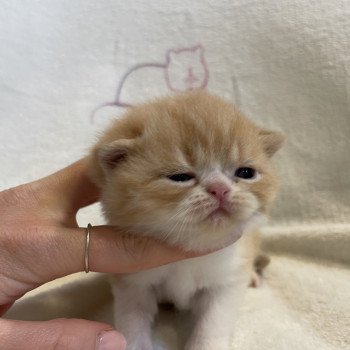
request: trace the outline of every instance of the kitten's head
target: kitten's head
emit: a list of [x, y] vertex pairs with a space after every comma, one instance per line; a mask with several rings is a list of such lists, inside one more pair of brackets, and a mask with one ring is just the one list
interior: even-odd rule
[[281, 146], [284, 138], [281, 134], [261, 129], [248, 120], [230, 104], [217, 97], [201, 91], [182, 94], [135, 107], [108, 129], [94, 148], [91, 160], [92, 175], [102, 191], [101, 201], [109, 224], [163, 239], [186, 248], [196, 250], [220, 247], [239, 238], [245, 226], [266, 213], [274, 196], [276, 189], [276, 176], [269, 159]]

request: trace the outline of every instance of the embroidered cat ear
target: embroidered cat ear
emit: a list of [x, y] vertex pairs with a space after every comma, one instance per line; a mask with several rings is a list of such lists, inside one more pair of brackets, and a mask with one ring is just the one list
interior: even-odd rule
[[269, 157], [272, 157], [282, 146], [285, 142], [286, 141], [286, 137], [283, 133], [262, 129], [259, 133], [260, 138], [262, 142], [264, 150]]
[[98, 151], [98, 159], [103, 170], [105, 171], [109, 171], [113, 169], [122, 161], [126, 158], [128, 153], [130, 149], [134, 143], [134, 140], [126, 139], [120, 139], [122, 140], [117, 140], [110, 143], [102, 146]]
[[204, 50], [203, 46], [199, 45], [198, 45], [193, 48], [195, 52], [198, 52], [201, 56], [204, 52]]

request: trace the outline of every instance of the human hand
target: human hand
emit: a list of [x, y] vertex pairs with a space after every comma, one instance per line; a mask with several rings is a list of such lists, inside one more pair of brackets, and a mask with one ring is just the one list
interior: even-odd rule
[[[49, 281], [84, 269], [85, 228], [79, 228], [76, 221], [76, 215], [79, 209], [95, 202], [98, 198], [98, 190], [87, 176], [87, 161], [83, 159], [56, 173], [40, 180], [0, 192], [0, 315], [4, 314], [13, 303], [27, 292]], [[107, 324], [78, 319], [59, 319], [43, 322], [30, 322], [9, 320], [1, 318], [0, 323], [0, 349], [43, 350], [59, 349], [72, 350], [108, 349], [121, 350], [126, 348], [124, 337]], [[90, 270], [111, 273], [128, 273], [158, 266], [186, 258], [195, 256], [152, 239], [126, 235], [108, 226], [94, 226], [90, 240], [89, 255]]]

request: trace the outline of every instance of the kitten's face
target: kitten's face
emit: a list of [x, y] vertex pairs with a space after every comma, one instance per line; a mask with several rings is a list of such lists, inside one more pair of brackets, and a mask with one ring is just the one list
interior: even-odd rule
[[96, 172], [95, 177], [102, 188], [102, 202], [109, 224], [161, 238], [189, 249], [207, 249], [222, 246], [239, 238], [243, 229], [248, 223], [265, 214], [274, 195], [276, 186], [276, 176], [270, 164], [270, 157], [280, 146], [282, 139], [279, 134], [263, 131], [247, 120], [229, 104], [204, 92], [198, 92], [165, 99], [135, 108], [106, 133], [96, 148], [95, 155], [99, 160], [102, 170]]

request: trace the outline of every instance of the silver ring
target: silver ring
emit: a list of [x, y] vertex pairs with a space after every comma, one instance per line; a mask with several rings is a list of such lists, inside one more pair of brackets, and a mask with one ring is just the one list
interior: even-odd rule
[[87, 273], [89, 273], [89, 253], [90, 235], [92, 227], [93, 226], [89, 223], [87, 226], [86, 231], [85, 249], [84, 263], [85, 271]]

